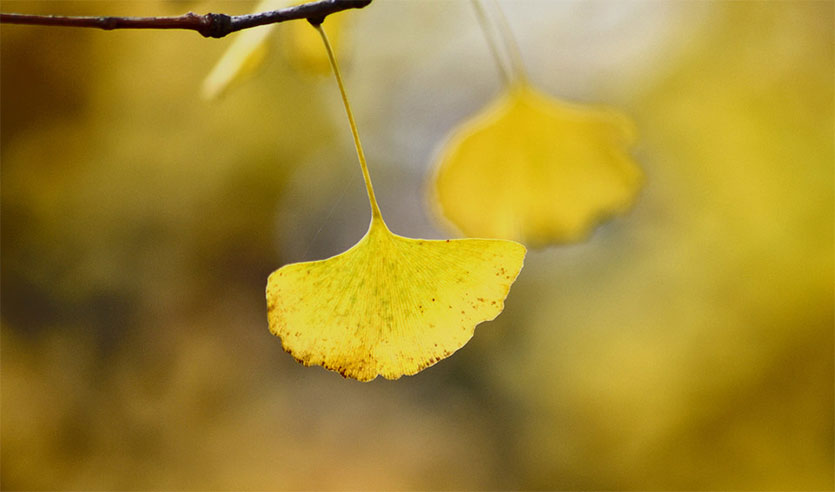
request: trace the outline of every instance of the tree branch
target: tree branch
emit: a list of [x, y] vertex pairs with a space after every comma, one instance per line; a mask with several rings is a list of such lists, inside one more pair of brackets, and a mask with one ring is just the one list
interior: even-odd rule
[[190, 12], [181, 16], [161, 17], [112, 17], [35, 15], [7, 13], [0, 13], [0, 24], [16, 24], [97, 28], [106, 30], [121, 29], [183, 29], [196, 31], [205, 37], [220, 38], [237, 31], [263, 25], [299, 19], [308, 19], [319, 24], [327, 15], [345, 10], [365, 7], [373, 0], [319, 0], [317, 1], [266, 12], [236, 16], [214, 13], [199, 15]]

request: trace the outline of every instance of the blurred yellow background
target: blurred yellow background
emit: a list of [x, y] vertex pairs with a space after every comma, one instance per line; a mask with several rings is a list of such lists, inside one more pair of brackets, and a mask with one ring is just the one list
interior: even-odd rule
[[[832, 1], [594, 2], [515, 1], [504, 4], [533, 82], [556, 97], [617, 107], [633, 117], [639, 130], [638, 160], [647, 179], [634, 211], [603, 226], [584, 244], [532, 251], [499, 319], [482, 325], [464, 349], [414, 377], [363, 384], [295, 363], [267, 329], [264, 290], [267, 274], [287, 262], [321, 258], [345, 250], [366, 232], [369, 215], [361, 177], [333, 80], [293, 62], [288, 25], [279, 26], [261, 74], [211, 103], [199, 98], [200, 83], [232, 38], [209, 41], [192, 32], [104, 31], [3, 25], [1, 33], [2, 283], [0, 477], [2, 489], [544, 489], [831, 490], [833, 486], [833, 185], [833, 76], [835, 65]], [[429, 164], [445, 133], [497, 95], [502, 83], [468, 2], [381, 0], [347, 14], [341, 50], [346, 79], [384, 216], [394, 232], [415, 237], [445, 237], [424, 201]], [[255, 2], [44, 2], [3, 0], [2, 11], [86, 15], [176, 15], [188, 10], [246, 13]]]

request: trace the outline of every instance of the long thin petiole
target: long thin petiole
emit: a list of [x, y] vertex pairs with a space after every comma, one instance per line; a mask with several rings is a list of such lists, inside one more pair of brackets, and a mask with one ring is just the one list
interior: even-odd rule
[[520, 49], [507, 20], [500, 6], [496, 0], [493, 1], [497, 29], [502, 40], [509, 62], [509, 67], [502, 62], [498, 49], [498, 44], [494, 33], [489, 26], [488, 17], [480, 0], [472, 0], [482, 28], [489, 45], [508, 85], [517, 82], [523, 83], [527, 81], [527, 76]]
[[513, 69], [514, 74], [518, 81], [524, 82], [527, 81], [527, 72], [526, 72], [518, 43], [512, 31], [505, 15], [497, 0], [492, 0], [497, 14], [499, 30], [503, 38]]
[[492, 33], [488, 17], [480, 1], [478, 0], [470, 0], [475, 11], [477, 18], [489, 47], [490, 51], [506, 85], [511, 85], [512, 78], [510, 70], [501, 56], [496, 38]]
[[326, 35], [320, 24], [313, 24], [319, 33], [323, 42], [340, 91], [341, 96], [349, 122], [350, 128], [352, 133], [357, 154], [362, 171], [365, 184], [372, 211], [372, 220], [378, 220], [382, 223], [382, 216], [375, 196], [367, 164], [359, 137], [356, 123], [350, 107], [339, 68], [332, 48]]

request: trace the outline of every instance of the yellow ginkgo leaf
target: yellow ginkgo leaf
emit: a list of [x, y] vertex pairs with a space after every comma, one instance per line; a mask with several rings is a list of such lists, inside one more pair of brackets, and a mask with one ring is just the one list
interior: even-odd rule
[[405, 238], [391, 233], [379, 218], [375, 218], [365, 236], [352, 249], [326, 260], [291, 264], [273, 272], [268, 281], [267, 293], [270, 330], [282, 339], [283, 347], [304, 365], [319, 365], [364, 382], [380, 375], [389, 379], [414, 374], [444, 358], [463, 346], [472, 337], [476, 324], [495, 318], [501, 311], [510, 287], [522, 267], [525, 251], [524, 246], [511, 241], [472, 239], [438, 241]]
[[[246, 79], [254, 74], [263, 61], [268, 50], [268, 38], [278, 25], [274, 23], [250, 29], [234, 34], [235, 38], [203, 82], [201, 92], [204, 98], [213, 99], [221, 95], [233, 85]], [[325, 72], [328, 68], [328, 60], [320, 49], [314, 50], [314, 41], [315, 48], [319, 48], [319, 42], [314, 32], [309, 29], [306, 22], [292, 22], [285, 28], [289, 35], [287, 39], [287, 55], [291, 63], [303, 69], [316, 72]], [[307, 2], [298, 0], [261, 0], [255, 8], [254, 12], [262, 12], [280, 9]], [[339, 45], [342, 29], [342, 15], [330, 15], [329, 24], [336, 35], [335, 44]]]
[[323, 42], [345, 106], [372, 212], [371, 224], [365, 236], [346, 252], [325, 260], [285, 265], [269, 276], [266, 292], [270, 331], [281, 338], [284, 349], [305, 365], [319, 365], [360, 381], [374, 380], [378, 375], [391, 379], [414, 374], [448, 356], [463, 346], [472, 337], [477, 324], [494, 318], [503, 310], [504, 300], [523, 265], [526, 250], [523, 245], [511, 241], [483, 239], [441, 240], [412, 239], [393, 234], [384, 223], [375, 195], [355, 123], [332, 49], [321, 26], [316, 26]]
[[495, 102], [456, 129], [439, 155], [430, 192], [443, 215], [466, 236], [514, 239], [534, 246], [575, 241], [585, 238], [600, 220], [629, 210], [642, 183], [642, 173], [628, 155], [628, 149], [634, 139], [633, 125], [626, 117], [612, 110], [588, 107], [561, 102], [531, 87], [527, 82], [520, 81], [510, 85]]

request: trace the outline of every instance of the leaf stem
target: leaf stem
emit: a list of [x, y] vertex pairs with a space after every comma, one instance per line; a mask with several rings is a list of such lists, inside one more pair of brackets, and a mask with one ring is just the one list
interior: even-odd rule
[[383, 222], [382, 217], [373, 188], [365, 156], [363, 151], [358, 132], [356, 123], [348, 100], [341, 75], [333, 50], [326, 34], [321, 26], [321, 22], [317, 22], [310, 20], [311, 24], [316, 28], [323, 42], [340, 91], [341, 96], [347, 116], [354, 141], [355, 147], [365, 183], [368, 196], [372, 211], [372, 221], [376, 220]]
[[486, 39], [504, 79], [505, 83], [509, 86], [520, 83], [526, 83], [528, 79], [518, 43], [502, 10], [497, 0], [493, 0], [493, 6], [496, 28], [507, 56], [507, 63], [505, 63], [500, 55], [498, 47], [499, 43], [494, 32], [490, 27], [489, 20], [481, 0], [472, 0], [473, 5]]
[[470, 0], [475, 11], [476, 16], [484, 34], [491, 53], [503, 79], [505, 85], [510, 85], [512, 81], [512, 76], [510, 70], [507, 66], [501, 55], [496, 38], [491, 31], [488, 17], [480, 1], [478, 0]]
[[527, 82], [527, 74], [522, 57], [520, 48], [504, 13], [497, 0], [492, 0], [497, 14], [499, 30], [501, 34], [510, 59], [514, 74], [519, 82]]

